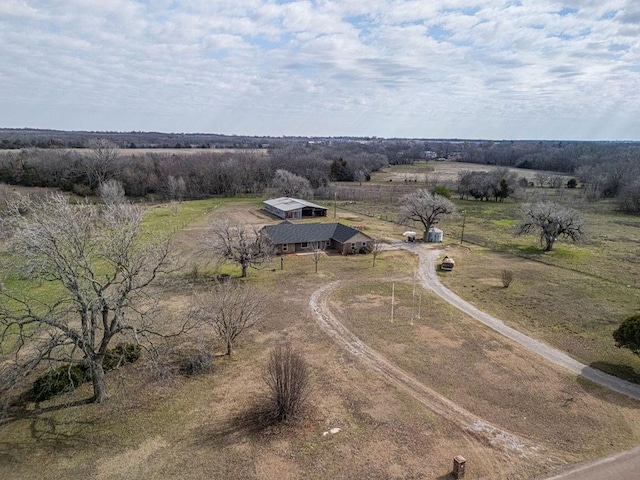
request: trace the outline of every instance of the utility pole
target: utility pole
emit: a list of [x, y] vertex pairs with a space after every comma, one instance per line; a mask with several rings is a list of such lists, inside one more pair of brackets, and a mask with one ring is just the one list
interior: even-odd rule
[[413, 284], [412, 303], [412, 307], [411, 320], [410, 325], [414, 325], [415, 310], [415, 306], [416, 280], [416, 272], [414, 272]]
[[333, 217], [334, 219], [336, 218], [337, 202], [337, 192], [334, 191], [334, 213]]
[[392, 291], [391, 310], [391, 323], [393, 323], [394, 317], [394, 308], [395, 290], [395, 282], [393, 282], [392, 285]]
[[463, 220], [461, 236], [460, 244], [462, 245], [463, 243], [464, 235], [464, 231], [466, 219], [466, 210], [464, 210], [462, 211], [463, 215]]

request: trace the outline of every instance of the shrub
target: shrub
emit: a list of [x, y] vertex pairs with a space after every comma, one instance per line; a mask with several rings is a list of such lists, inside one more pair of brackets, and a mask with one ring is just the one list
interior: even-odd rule
[[436, 194], [442, 196], [446, 198], [450, 198], [451, 194], [450, 190], [446, 187], [442, 185], [437, 185], [432, 189], [431, 193]]
[[577, 186], [577, 180], [574, 178], [572, 178], [568, 180], [566, 184], [567, 188], [572, 189], [576, 188]]
[[508, 288], [509, 287], [513, 280], [513, 272], [509, 270], [502, 270], [502, 276], [501, 274], [502, 279], [502, 283], [504, 288]]
[[[77, 387], [90, 379], [90, 374], [89, 367], [83, 363], [77, 364], [69, 364], [61, 366], [42, 375], [34, 381], [31, 393], [34, 401], [43, 401], [54, 397], [62, 393], [73, 391]], [[125, 343], [119, 344], [113, 349], [107, 351], [103, 359], [103, 367], [105, 371], [113, 370], [126, 363], [132, 363], [139, 359], [141, 351], [140, 344]]]
[[295, 419], [307, 402], [310, 392], [309, 373], [307, 363], [301, 355], [293, 350], [288, 346], [278, 346], [273, 349], [270, 355], [269, 360], [264, 372], [264, 379], [270, 390], [270, 403], [268, 413], [271, 418], [276, 421], [286, 421]]
[[640, 355], [640, 314], [626, 318], [621, 324], [613, 333], [613, 336], [617, 347], [627, 348], [637, 355]]
[[89, 379], [89, 370], [87, 366], [83, 364], [77, 364], [73, 365], [63, 365], [42, 375], [35, 380], [32, 389], [34, 401], [43, 401], [54, 397], [59, 394], [71, 391]]
[[213, 370], [213, 356], [209, 350], [202, 349], [194, 353], [187, 355], [183, 360], [180, 366], [180, 372], [184, 375], [191, 376], [208, 373]]
[[140, 358], [141, 348], [139, 344], [133, 343], [120, 343], [113, 349], [107, 351], [103, 359], [103, 367], [106, 371], [113, 370], [124, 364], [133, 363]]

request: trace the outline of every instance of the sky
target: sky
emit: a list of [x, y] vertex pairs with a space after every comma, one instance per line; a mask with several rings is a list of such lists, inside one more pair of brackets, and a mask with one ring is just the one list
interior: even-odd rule
[[636, 0], [334, 0], [0, 0], [0, 128], [45, 128], [65, 130], [189, 132], [281, 136], [365, 136], [417, 138], [615, 140], [640, 140], [640, 3]]

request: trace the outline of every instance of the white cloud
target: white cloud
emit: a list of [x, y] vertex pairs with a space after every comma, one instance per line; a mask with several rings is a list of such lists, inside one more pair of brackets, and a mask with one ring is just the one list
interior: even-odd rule
[[0, 43], [3, 47], [3, 61], [0, 67], [0, 126], [76, 129], [202, 131], [255, 134], [356, 135], [518, 138], [638, 138], [640, 128], [635, 114], [640, 106], [637, 89], [640, 78], [640, 11], [631, 0], [520, 0], [445, 0], [438, 2], [381, 0], [339, 0], [281, 2], [270, 0], [193, 0], [188, 2], [128, 0], [5, 0], [0, 3]]

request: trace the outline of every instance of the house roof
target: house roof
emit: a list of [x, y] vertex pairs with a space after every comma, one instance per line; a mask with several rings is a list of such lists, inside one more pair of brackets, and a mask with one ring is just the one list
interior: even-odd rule
[[362, 233], [355, 229], [339, 223], [318, 223], [294, 224], [286, 221], [276, 225], [265, 226], [263, 230], [268, 234], [273, 244], [289, 244], [309, 242], [335, 240], [341, 243], [344, 243], [357, 234]]
[[270, 199], [263, 201], [263, 203], [270, 206], [278, 209], [282, 211], [290, 211], [297, 210], [304, 207], [310, 207], [325, 210], [328, 208], [313, 203], [305, 200], [292, 198], [288, 197], [280, 197], [275, 199]]

